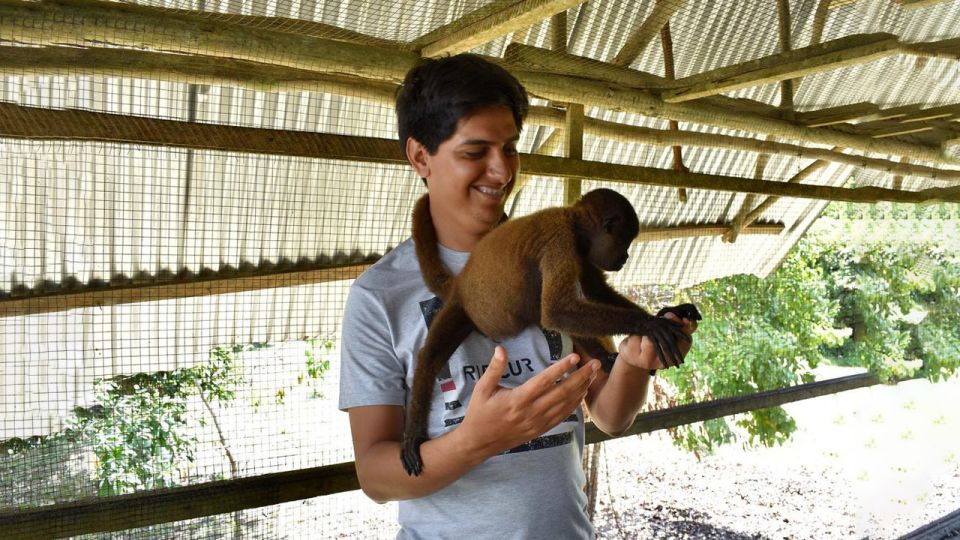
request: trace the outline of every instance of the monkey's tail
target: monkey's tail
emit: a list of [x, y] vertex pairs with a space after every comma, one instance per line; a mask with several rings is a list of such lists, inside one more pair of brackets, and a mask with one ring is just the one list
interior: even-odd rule
[[440, 258], [436, 231], [429, 208], [429, 197], [426, 193], [417, 202], [413, 210], [412, 231], [418, 260], [424, 280], [428, 288], [442, 300], [447, 298], [453, 276]]

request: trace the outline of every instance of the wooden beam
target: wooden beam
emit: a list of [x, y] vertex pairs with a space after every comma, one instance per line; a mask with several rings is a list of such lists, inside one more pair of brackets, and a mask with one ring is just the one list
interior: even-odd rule
[[[743, 219], [740, 225], [741, 229], [740, 234], [750, 229], [751, 225], [761, 217], [764, 212], [780, 199], [779, 197], [771, 196], [765, 198], [757, 207], [751, 210]], [[786, 181], [789, 183], [799, 183], [824, 167], [830, 163], [821, 159], [810, 164], [791, 178]]]
[[[113, 497], [91, 498], [67, 503], [58, 503], [37, 508], [0, 511], [0, 537], [22, 539], [71, 537], [84, 534], [117, 531], [215, 515], [359, 489], [354, 462], [347, 462], [324, 466], [159, 490], [153, 490]], [[879, 384], [879, 379], [873, 374], [863, 373], [854, 375], [761, 392], [673, 407], [639, 414], [630, 428], [620, 438], [785, 404]], [[618, 438], [604, 433], [591, 423], [585, 425], [586, 443], [591, 444]]]
[[874, 138], [883, 138], [899, 136], [933, 130], [933, 126], [916, 123], [909, 123], [903, 124], [899, 122], [882, 122], [878, 123], [872, 123], [868, 125], [861, 124], [856, 127], [857, 132], [862, 133]]
[[[723, 234], [722, 239], [725, 243], [734, 243], [738, 237], [742, 229], [746, 226], [745, 219], [748, 213], [754, 208], [754, 204], [758, 196], [755, 194], [745, 194], [739, 210], [733, 219], [731, 224], [727, 231]], [[769, 161], [770, 154], [758, 154], [756, 159], [753, 179], [762, 180]]]
[[519, 3], [507, 6], [483, 19], [423, 46], [421, 50], [421, 56], [430, 57], [465, 52], [514, 31], [523, 30], [552, 16], [582, 3], [586, 0], [524, 0]]
[[682, 87], [664, 91], [662, 97], [667, 103], [678, 103], [734, 90], [796, 78], [863, 63], [896, 54], [901, 48], [895, 35], [879, 33], [877, 34], [854, 35], [815, 45], [705, 72], [678, 80]]
[[[791, 35], [791, 20], [789, 8], [789, 0], [777, 0], [779, 47], [781, 54], [787, 54], [793, 49]], [[792, 79], [787, 78], [780, 81], [781, 95], [780, 108], [784, 111], [786, 120], [794, 120], [794, 85]]]
[[822, 42], [822, 37], [826, 22], [829, 15], [829, 11], [832, 1], [833, 0], [819, 0], [815, 11], [811, 31], [811, 37], [808, 45], [813, 46]]
[[95, 290], [88, 290], [0, 300], [0, 318], [63, 311], [91, 307], [98, 307], [183, 298], [188, 298], [303, 285], [354, 279], [369, 267], [370, 263], [343, 266], [325, 267], [313, 270], [266, 273], [253, 276], [187, 280], [157, 284], [113, 286]]
[[592, 81], [570, 76], [524, 71], [518, 67], [513, 70], [530, 94], [549, 100], [564, 102], [578, 102], [590, 107], [599, 107], [615, 111], [622, 111], [657, 117], [759, 133], [816, 144], [846, 147], [864, 152], [888, 154], [941, 164], [956, 164], [956, 160], [943, 154], [940, 148], [924, 146], [887, 139], [876, 139], [862, 135], [833, 129], [811, 128], [785, 121], [745, 112], [734, 113], [714, 105], [702, 103], [667, 103], [648, 92], [622, 87], [611, 83]]
[[578, 56], [559, 51], [554, 51], [513, 42], [505, 49], [504, 60], [514, 66], [524, 66], [525, 69], [560, 74], [571, 74], [575, 71], [576, 76], [611, 82], [634, 88], [659, 89], [668, 87], [669, 83], [665, 78], [629, 68], [617, 66], [587, 57]]
[[103, 77], [119, 77], [167, 80], [193, 84], [207, 84], [231, 86], [266, 92], [289, 91], [309, 91], [347, 96], [385, 105], [392, 104], [397, 86], [393, 83], [351, 76], [343, 76], [243, 60], [206, 56], [173, 54], [116, 48], [32, 47], [0, 46], [0, 70], [22, 74], [55, 76], [69, 74]]
[[[663, 429], [668, 429], [688, 424], [780, 405], [787, 403], [880, 384], [878, 376], [868, 373], [854, 375], [757, 393], [747, 396], [724, 398], [687, 405], [678, 406], [639, 414], [632, 425], [622, 436], [635, 435]], [[586, 431], [586, 443], [591, 444], [615, 438], [604, 433], [592, 424], [588, 424]]]
[[809, 127], [820, 127], [847, 122], [877, 113], [881, 110], [878, 105], [868, 102], [861, 102], [852, 104], [811, 111], [801, 112], [795, 114], [795, 120], [800, 123]]
[[[672, 81], [676, 78], [675, 74], [674, 55], [672, 38], [669, 21], [661, 29], [660, 33], [662, 53], [664, 61], [664, 75], [666, 79]], [[688, 168], [683, 164], [682, 151], [682, 147], [678, 145], [671, 146], [673, 161], [673, 166], [674, 170], [683, 171], [688, 171]], [[685, 204], [688, 199], [688, 194], [685, 188], [678, 188], [678, 199], [681, 204]], [[675, 120], [669, 120], [668, 126], [671, 131], [679, 131], [679, 123]]]
[[550, 26], [550, 46], [551, 50], [561, 52], [566, 52], [567, 48], [567, 11], [562, 11], [552, 16]]
[[[169, 35], [182, 36], [176, 43], [178, 51], [245, 60], [259, 61], [332, 74], [357, 76], [376, 80], [398, 82], [418, 59], [412, 53], [233, 25], [213, 24], [201, 17], [167, 16], [162, 9], [96, 0], [47, 0], [43, 2], [0, 1], [0, 38], [47, 44], [56, 36], [56, 40], [79, 45], [95, 42], [138, 48], [170, 47]], [[821, 144], [845, 146], [866, 152], [879, 152], [924, 161], [949, 164], [956, 160], [940, 153], [940, 149], [830, 130], [810, 129], [753, 113], [733, 112], [715, 104], [668, 104], [648, 93], [566, 75], [532, 72], [507, 64], [531, 93], [558, 102], [572, 102], [658, 117], [763, 133]]]
[[428, 44], [432, 43], [463, 30], [483, 20], [493, 16], [497, 13], [520, 3], [523, 0], [494, 0], [446, 24], [436, 28], [416, 38], [408, 44], [416, 51], [418, 51]]
[[[406, 164], [395, 140], [202, 124], [82, 111], [37, 109], [10, 104], [0, 104], [0, 136], [39, 140], [81, 140], [152, 145], [225, 151], [297, 156], [340, 160]], [[900, 192], [883, 188], [864, 187], [852, 189], [824, 186], [794, 185], [750, 179], [676, 171], [530, 154], [523, 154], [524, 173], [562, 178], [586, 178], [621, 183], [755, 193], [813, 199], [858, 202], [960, 202], [960, 188], [933, 188], [916, 192]]]
[[610, 63], [619, 66], [627, 66], [631, 64], [650, 41], [656, 37], [674, 14], [685, 4], [687, 0], [657, 0], [651, 12], [640, 26], [629, 35], [624, 45]]
[[947, 0], [893, 0], [898, 4], [905, 10], [911, 10], [923, 8], [942, 3]]
[[[697, 224], [658, 228], [642, 228], [635, 242], [648, 242], [672, 240], [695, 237], [722, 236], [730, 229], [731, 224], [713, 224], [705, 225]], [[780, 235], [785, 229], [784, 223], [771, 223], [745, 227], [741, 230], [740, 235]]]
[[960, 38], [953, 38], [936, 42], [924, 43], [915, 43], [903, 44], [901, 48], [903, 53], [925, 58], [936, 58], [956, 60], [960, 58]]
[[[584, 108], [582, 104], [568, 104], [566, 109], [564, 130], [565, 136], [565, 154], [568, 159], [583, 159], [583, 142]], [[565, 205], [570, 206], [580, 198], [582, 189], [582, 178], [567, 178], [564, 184], [564, 199]]]
[[190, 15], [142, 5], [94, 0], [46, 0], [39, 2], [24, 2], [17, 0], [0, 0], [0, 39], [35, 45], [72, 45], [83, 46], [103, 43], [132, 48], [231, 58], [315, 71], [319, 73], [354, 76], [379, 80], [401, 81], [404, 75], [418, 60], [418, 55], [402, 50], [293, 34], [212, 20], [201, 15]]

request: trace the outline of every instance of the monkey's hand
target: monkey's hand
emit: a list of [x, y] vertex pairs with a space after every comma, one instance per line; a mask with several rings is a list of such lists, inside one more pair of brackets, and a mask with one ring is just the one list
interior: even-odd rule
[[419, 476], [422, 472], [423, 468], [423, 464], [420, 452], [420, 447], [427, 439], [425, 426], [417, 426], [415, 422], [410, 422], [408, 417], [408, 422], [401, 441], [401, 459], [404, 468], [408, 475], [413, 476]]
[[679, 319], [686, 319], [690, 321], [699, 321], [703, 319], [699, 311], [695, 305], [691, 303], [685, 303], [675, 306], [667, 306], [661, 309], [657, 312], [656, 316], [661, 317], [668, 313], [673, 313], [678, 316]]
[[678, 347], [678, 340], [692, 341], [691, 337], [683, 330], [683, 322], [657, 316], [649, 318], [643, 322], [639, 330], [635, 334], [647, 337], [652, 343], [660, 361], [665, 367], [678, 366], [683, 363], [684, 355]]

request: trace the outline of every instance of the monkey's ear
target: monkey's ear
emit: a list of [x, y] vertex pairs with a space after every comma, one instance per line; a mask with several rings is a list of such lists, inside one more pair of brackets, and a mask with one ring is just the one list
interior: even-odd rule
[[421, 178], [427, 178], [430, 174], [429, 160], [428, 162], [429, 153], [426, 147], [421, 143], [412, 137], [408, 137], [406, 142], [405, 149], [406, 156], [409, 162], [413, 167]]

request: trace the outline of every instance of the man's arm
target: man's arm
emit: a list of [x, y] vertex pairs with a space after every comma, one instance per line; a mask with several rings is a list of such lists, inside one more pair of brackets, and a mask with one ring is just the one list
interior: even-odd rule
[[[637, 414], [645, 401], [651, 377], [650, 370], [661, 369], [665, 367], [660, 361], [652, 341], [644, 337], [636, 336], [629, 336], [620, 343], [618, 350], [619, 354], [611, 372], [607, 374], [601, 371], [589, 389], [585, 402], [586, 406], [595, 425], [604, 432], [615, 436], [621, 434], [631, 426]], [[696, 321], [683, 320], [685, 333], [692, 336], [696, 329]], [[689, 350], [693, 343], [680, 340], [677, 345], [684, 356]], [[672, 313], [668, 313], [664, 317], [676, 320], [680, 320]]]
[[507, 355], [502, 347], [498, 347], [488, 367], [475, 386], [463, 422], [456, 428], [440, 437], [426, 442], [420, 447], [425, 469], [419, 477], [407, 476], [399, 459], [404, 420], [404, 407], [385, 405], [368, 406], [349, 408], [349, 413], [358, 478], [364, 492], [373, 500], [381, 502], [426, 496], [450, 484], [487, 459], [541, 435], [568, 417], [584, 399], [591, 384], [599, 371], [599, 361], [591, 360], [564, 379], [563, 374], [578, 364], [579, 356], [571, 355], [547, 368], [517, 388], [507, 389], [498, 384], [507, 366]]

